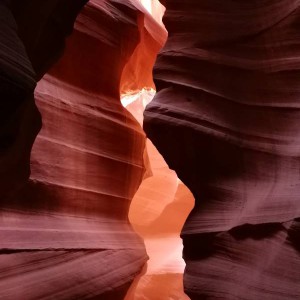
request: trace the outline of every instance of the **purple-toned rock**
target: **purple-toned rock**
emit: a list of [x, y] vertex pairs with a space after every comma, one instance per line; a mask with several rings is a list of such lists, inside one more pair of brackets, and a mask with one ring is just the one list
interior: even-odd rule
[[183, 229], [184, 257], [187, 264], [184, 279], [186, 293], [193, 299], [277, 299], [298, 299], [300, 294], [300, 284], [299, 231], [300, 201], [300, 179], [299, 175], [300, 139], [299, 122], [300, 118], [299, 83], [300, 67], [299, 28], [300, 1], [178, 1], [168, 0], [164, 22], [169, 33], [168, 41], [158, 57], [154, 71], [154, 77], [158, 92], [146, 109], [144, 127], [147, 134], [171, 167], [194, 194], [196, 203]]

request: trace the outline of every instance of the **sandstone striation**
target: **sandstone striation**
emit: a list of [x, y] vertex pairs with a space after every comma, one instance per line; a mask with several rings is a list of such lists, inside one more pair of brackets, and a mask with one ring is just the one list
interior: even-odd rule
[[155, 83], [158, 91], [154, 99], [147, 107], [145, 113], [144, 128], [147, 134], [169, 165], [192, 192], [196, 200], [196, 204], [183, 228], [184, 256], [187, 265], [184, 277], [185, 292], [193, 299], [277, 299], [298, 299], [300, 294], [299, 223], [300, 210], [299, 193], [299, 122], [300, 114], [298, 81], [299, 75], [299, 24], [300, 2], [283, 0], [273, 1], [186, 1], [168, 0], [164, 22], [169, 34], [168, 41], [159, 55], [154, 68]]
[[[0, 24], [4, 33], [1, 39], [1, 93], [6, 98], [1, 113], [5, 117], [1, 126], [1, 138], [3, 153], [1, 157], [1, 180], [0, 257], [1, 280], [0, 298], [5, 300], [16, 299], [28, 300], [35, 299], [123, 299], [132, 281], [141, 271], [147, 259], [143, 241], [133, 230], [128, 221], [129, 205], [145, 174], [144, 148], [146, 139], [142, 128], [131, 114], [120, 103], [120, 90], [138, 89], [142, 86], [153, 85], [151, 71], [157, 53], [163, 42], [166, 33], [161, 24], [153, 18], [139, 1], [123, 1], [91, 0], [81, 11], [77, 18], [73, 29], [75, 18], [86, 1], [40, 1], [28, 0], [1, 4]], [[40, 113], [43, 126], [33, 145], [30, 161], [31, 173], [29, 180], [29, 158], [32, 144], [40, 128]], [[34, 93], [35, 103], [33, 99], [33, 91], [37, 81], [39, 81]], [[64, 40], [72, 32], [71, 38]]]
[[[299, 48], [300, 0], [254, 0], [250, 1], [212, 0], [174, 0], [160, 1], [167, 7], [163, 26], [162, 17], [165, 10], [157, 0], [2, 0], [0, 4], [0, 121], [0, 298], [6, 300], [70, 299], [141, 300], [188, 299], [210, 299], [281, 300], [300, 299], [300, 234], [299, 125], [300, 113], [298, 79], [300, 63]], [[119, 94], [134, 94], [145, 88], [158, 91], [153, 101], [141, 97], [122, 106]], [[184, 245], [183, 254], [186, 264], [184, 279], [185, 296], [180, 288], [184, 262], [178, 259], [181, 251], [180, 230]], [[192, 197], [187, 186], [195, 198], [195, 205], [185, 223], [185, 217], [192, 207]], [[144, 127], [150, 143], [141, 127], [145, 103]], [[167, 43], [157, 56], [167, 37], [166, 28], [169, 33]], [[154, 62], [154, 81], [151, 74]]]

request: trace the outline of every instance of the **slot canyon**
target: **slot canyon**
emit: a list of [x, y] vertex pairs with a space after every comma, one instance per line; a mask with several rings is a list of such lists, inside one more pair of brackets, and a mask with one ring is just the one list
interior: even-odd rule
[[109, 300], [198, 300], [204, 299], [247, 300], [300, 300], [300, 130], [297, 121], [300, 116], [300, 70], [300, 0], [54, 0], [0, 0], [0, 7], [0, 116], [0, 300], [78, 300], [82, 299]]

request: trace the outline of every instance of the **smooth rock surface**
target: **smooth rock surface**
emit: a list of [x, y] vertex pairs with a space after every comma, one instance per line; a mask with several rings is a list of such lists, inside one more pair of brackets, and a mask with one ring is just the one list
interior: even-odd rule
[[[0, 62], [9, 88], [4, 87], [2, 94], [12, 95], [11, 99], [24, 103], [28, 93], [35, 116], [24, 112], [17, 129], [3, 126], [5, 134], [12, 132], [13, 139], [7, 139], [12, 145], [1, 157], [1, 173], [4, 180], [1, 184], [0, 239], [0, 298], [5, 300], [58, 299], [123, 299], [131, 283], [140, 272], [148, 258], [143, 241], [133, 230], [128, 220], [128, 211], [130, 203], [144, 176], [147, 162], [144, 153], [146, 138], [141, 126], [120, 103], [120, 92], [128, 87], [138, 90], [141, 86], [153, 85], [151, 73], [152, 66], [166, 33], [160, 23], [153, 18], [139, 1], [123, 1], [91, 0], [81, 11], [72, 30], [76, 15], [86, 1], [16, 1], [11, 3], [10, 9], [5, 5], [1, 11], [4, 35], [1, 39], [2, 50], [9, 46], [10, 51], [2, 51]], [[43, 126], [33, 146], [30, 160], [31, 174], [28, 182], [30, 147], [39, 129], [39, 114], [32, 99], [33, 89], [39, 79], [34, 95], [36, 104], [41, 114]], [[15, 108], [5, 104], [6, 115], [12, 111], [11, 118], [15, 118]], [[18, 130], [28, 130], [31, 139]], [[22, 174], [18, 187], [15, 179]], [[65, 36], [72, 32], [71, 36], [65, 43]], [[38, 123], [33, 130], [30, 122]], [[62, 54], [61, 59], [48, 71]], [[9, 76], [13, 77], [13, 84], [9, 80]], [[136, 68], [140, 63], [145, 67]], [[18, 162], [24, 159], [23, 166]]]
[[[180, 233], [183, 225], [194, 204], [194, 199], [192, 195], [185, 185], [179, 180], [175, 172], [170, 169], [151, 141], [147, 139], [146, 144], [146, 148], [149, 159], [148, 168], [151, 167], [151, 175], [148, 170], [149, 176], [143, 180], [132, 201], [129, 212], [129, 219], [136, 232], [143, 238], [149, 259], [140, 277], [136, 278], [125, 299], [126, 300], [152, 300], [179, 299], [177, 300], [190, 299], [184, 294], [183, 287], [183, 273], [185, 266], [182, 256], [182, 241], [180, 237]], [[145, 90], [145, 89], [136, 94], [128, 94], [123, 96], [121, 100], [126, 109], [131, 112], [141, 125], [143, 121], [143, 112], [146, 106], [152, 99], [155, 94], [154, 90]]]
[[300, 118], [299, 101], [299, 35], [300, 1], [221, 1], [217, 0], [197, 1], [168, 0], [164, 22], [169, 34], [168, 41], [158, 57], [154, 71], [155, 82], [158, 92], [145, 111], [144, 129], [165, 160], [192, 192], [196, 200], [195, 206], [183, 228], [184, 258], [187, 264], [184, 279], [186, 293], [193, 299], [277, 299], [300, 299], [300, 269], [299, 246], [299, 227], [300, 205], [299, 122]]

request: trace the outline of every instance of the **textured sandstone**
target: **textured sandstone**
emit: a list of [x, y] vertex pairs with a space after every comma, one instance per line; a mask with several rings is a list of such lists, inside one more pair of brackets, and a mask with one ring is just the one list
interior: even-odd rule
[[[72, 33], [75, 19], [86, 0], [6, 0], [0, 2], [0, 94], [2, 98], [0, 108], [0, 298], [5, 300], [60, 299], [147, 299], [151, 300], [186, 299], [181, 290], [183, 263], [177, 259], [182, 246], [178, 234], [193, 201], [187, 189], [168, 168], [140, 127], [144, 105], [140, 99], [127, 106], [137, 120], [120, 103], [120, 93], [135, 92], [145, 87], [154, 88], [151, 72], [156, 55], [167, 37], [161, 19], [164, 11], [158, 1], [132, 0], [90, 0], [77, 18], [72, 36], [66, 41], [66, 37]], [[184, 277], [185, 290], [191, 299], [262, 299], [279, 300], [300, 299], [300, 280], [299, 123], [299, 0], [255, 0], [251, 1], [195, 0], [168, 0], [164, 22], [169, 32], [168, 41], [157, 60], [154, 73], [158, 93], [146, 110], [144, 127], [148, 136], [180, 178], [190, 189], [197, 201], [181, 233], [184, 243], [184, 258], [187, 264]], [[133, 198], [133, 204], [129, 216], [134, 228], [145, 240], [145, 245], [134, 231], [128, 221], [128, 209]], [[145, 246], [150, 257], [149, 265], [144, 267], [147, 257]], [[142, 269], [142, 275], [130, 286]]]
[[[144, 244], [128, 223], [128, 210], [131, 201], [144, 176], [145, 170], [144, 156], [145, 134], [136, 120], [120, 103], [120, 90], [138, 89], [142, 86], [153, 85], [151, 74], [152, 64], [166, 34], [159, 22], [154, 20], [139, 1], [115, 1], [97, 0], [89, 1], [77, 18], [72, 36], [66, 42], [64, 55], [47, 74], [43, 75], [62, 53], [65, 42], [65, 36], [71, 33], [76, 15], [86, 1], [29, 1], [14, 1], [9, 8], [3, 4], [1, 23], [5, 35], [1, 39], [2, 48], [11, 50], [1, 52], [1, 65], [5, 84], [0, 93], [11, 98], [12, 107], [5, 103], [3, 113], [8, 119], [1, 128], [5, 136], [1, 166], [2, 182], [1, 189], [0, 250], [1, 281], [0, 298], [5, 300], [16, 299], [123, 299], [130, 284], [143, 267], [147, 259]], [[36, 83], [42, 76], [35, 91], [35, 101], [42, 116], [43, 125], [31, 151], [31, 175], [28, 183], [30, 148], [40, 126], [40, 117], [33, 101], [33, 90]], [[137, 69], [141, 63], [144, 67]], [[14, 123], [16, 117], [19, 123]]]
[[164, 157], [169, 166], [176, 171], [180, 179], [190, 188], [196, 199], [196, 204], [183, 229], [184, 257], [187, 264], [184, 279], [185, 290], [192, 299], [298, 299], [300, 294], [299, 225], [300, 210], [299, 149], [299, 25], [300, 1], [221, 1], [217, 0], [197, 1], [186, 1], [168, 0], [164, 23], [170, 35], [156, 62], [154, 76], [158, 92], [154, 99], [146, 108], [144, 128], [148, 136]]

